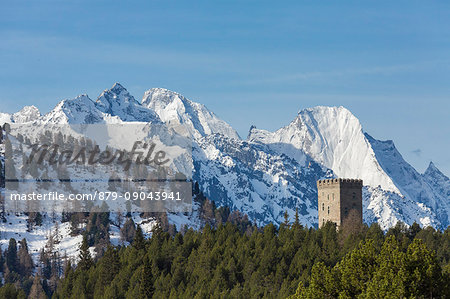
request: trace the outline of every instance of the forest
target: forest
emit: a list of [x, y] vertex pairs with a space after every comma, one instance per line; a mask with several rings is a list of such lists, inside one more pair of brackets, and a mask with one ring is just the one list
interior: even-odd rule
[[[180, 233], [173, 226], [157, 225], [149, 239], [145, 238], [140, 226], [135, 226], [130, 217], [124, 222], [124, 237], [130, 238], [130, 245], [113, 247], [107, 244], [93, 257], [88, 248], [95, 243], [96, 233], [89, 232], [89, 226], [83, 233], [83, 240], [76, 265], [69, 259], [54, 255], [50, 256], [43, 251], [39, 263], [35, 265], [29, 255], [26, 240], [10, 240], [9, 245], [0, 255], [4, 283], [0, 290], [0, 298], [228, 298], [443, 298], [450, 293], [450, 229], [437, 231], [430, 227], [422, 228], [415, 223], [409, 227], [400, 222], [385, 233], [377, 224], [338, 228], [331, 222], [319, 229], [304, 227], [298, 220], [285, 217], [285, 222], [278, 227], [272, 224], [258, 227], [249, 222], [245, 216], [225, 208], [216, 208], [212, 202], [204, 198], [203, 206], [208, 205], [213, 216], [200, 231], [185, 227]], [[96, 223], [107, 222], [108, 218], [97, 212]]]

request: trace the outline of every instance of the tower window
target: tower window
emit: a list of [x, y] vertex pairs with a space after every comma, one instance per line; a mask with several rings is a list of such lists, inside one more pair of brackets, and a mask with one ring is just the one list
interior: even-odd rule
[[322, 211], [324, 211], [324, 203], [322, 203]]
[[330, 214], [330, 207], [328, 205], [328, 214]]
[[335, 194], [333, 192], [332, 194], [332, 198], [334, 201], [335, 197]]
[[328, 201], [330, 198], [329, 193], [327, 196]]

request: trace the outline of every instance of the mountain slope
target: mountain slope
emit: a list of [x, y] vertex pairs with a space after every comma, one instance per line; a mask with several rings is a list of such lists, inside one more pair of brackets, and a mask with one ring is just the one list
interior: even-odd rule
[[[445, 176], [433, 165], [428, 170], [428, 176], [423, 176], [416, 171], [411, 165], [406, 162], [396, 148], [394, 144], [391, 140], [385, 141], [380, 141], [375, 139], [366, 133], [365, 135], [369, 141], [383, 170], [390, 176], [403, 195], [425, 205], [435, 212], [438, 221], [445, 227], [449, 224], [448, 217], [450, 213], [450, 208], [448, 200], [450, 191], [447, 185], [447, 195], [442, 194], [438, 191], [441, 187], [445, 189], [441, 180], [435, 178], [439, 176], [443, 180]], [[436, 176], [434, 179], [433, 174]]]
[[286, 210], [290, 216], [293, 220], [297, 208], [301, 223], [312, 227], [317, 224], [317, 199], [316, 181], [321, 178], [333, 176], [331, 172], [313, 161], [301, 163], [285, 155], [275, 153], [265, 145], [229, 138], [219, 134], [215, 134], [200, 138], [194, 146], [193, 154], [195, 171], [193, 179], [200, 183], [200, 189], [219, 206], [229, 206], [247, 214], [251, 220], [261, 225], [273, 222], [279, 224], [284, 220], [283, 215]]
[[[449, 180], [432, 164], [422, 176], [403, 159], [391, 141], [379, 141], [364, 133], [360, 122], [351, 112], [342, 107], [316, 107], [302, 110], [294, 120], [286, 126], [274, 132], [251, 128], [247, 141], [243, 141], [232, 127], [201, 104], [190, 101], [178, 93], [160, 88], [154, 88], [146, 91], [141, 104], [122, 86], [116, 83], [112, 88], [103, 92], [94, 103], [86, 94], [71, 100], [63, 100], [50, 112], [32, 122], [38, 124], [141, 122], [154, 121], [169, 126], [178, 124], [186, 128], [193, 140], [194, 180], [198, 181], [206, 195], [220, 205], [226, 205], [239, 209], [261, 225], [270, 222], [280, 223], [285, 209], [292, 216], [297, 207], [305, 224], [313, 225], [317, 223], [316, 180], [325, 177], [338, 177], [359, 178], [364, 180], [364, 219], [368, 224], [376, 220], [385, 229], [395, 225], [398, 220], [410, 224], [415, 221], [424, 225], [444, 228], [448, 225], [450, 185]], [[26, 113], [26, 108], [21, 114], [24, 121], [36, 119], [36, 113]], [[4, 114], [1, 118], [12, 119], [12, 115]]]
[[0, 112], [0, 125], [3, 125], [3, 123], [24, 123], [34, 121], [40, 118], [41, 116], [39, 109], [32, 105], [30, 106], [25, 106], [19, 111], [13, 114], [3, 113]]
[[200, 138], [210, 134], [219, 133], [230, 138], [234, 138], [239, 139], [239, 136], [235, 130], [228, 124], [217, 117], [214, 113], [210, 111], [203, 105], [189, 100], [177, 93], [163, 88], [153, 88], [145, 92], [142, 101], [142, 105], [155, 111], [163, 122], [179, 124], [183, 125], [194, 138]]
[[428, 167], [422, 176], [428, 183], [433, 189], [435, 193], [436, 192], [439, 193], [443, 198], [447, 198], [447, 204], [450, 197], [450, 182], [449, 178], [442, 173], [434, 164], [435, 163], [431, 162], [430, 163]]
[[27, 106], [23, 107], [20, 111], [17, 112], [12, 115], [12, 118], [15, 123], [23, 123], [33, 121], [38, 119], [41, 115], [37, 107], [33, 106]]
[[[314, 160], [331, 169], [338, 177], [363, 179], [365, 187], [364, 204], [365, 210], [364, 217], [366, 222], [378, 221], [384, 229], [394, 225], [399, 220], [409, 224], [415, 221], [424, 225], [431, 225], [445, 228], [448, 224], [448, 200], [437, 193], [430, 186], [412, 166], [405, 162], [391, 141], [383, 142], [376, 140], [363, 132], [360, 122], [351, 112], [342, 107], [315, 107], [302, 110], [290, 124], [272, 133], [267, 131], [251, 128], [248, 140], [269, 145], [271, 149], [298, 159], [295, 155], [300, 151], [311, 156]], [[289, 145], [294, 147], [297, 151], [290, 149]]]
[[51, 111], [45, 115], [40, 119], [43, 123], [60, 124], [85, 124], [104, 123], [104, 116], [96, 107], [93, 101], [86, 95], [81, 95], [73, 99], [67, 100], [63, 100]]
[[337, 176], [345, 178], [358, 178], [363, 179], [365, 184], [375, 187], [381, 185], [383, 189], [390, 191], [399, 191], [392, 181], [381, 168], [369, 143], [365, 137], [359, 120], [349, 111], [342, 107], [315, 107], [302, 110], [290, 124], [273, 133], [267, 132], [263, 135], [260, 131], [258, 136], [250, 131], [248, 140], [274, 145], [288, 144], [308, 154], [316, 161], [333, 170]]
[[102, 93], [95, 102], [97, 109], [104, 113], [112, 116], [116, 116], [123, 121], [128, 122], [138, 121], [142, 122], [159, 121], [159, 118], [154, 111], [143, 106], [138, 102], [134, 98], [123, 86], [118, 83], [115, 83], [112, 88], [104, 91]]

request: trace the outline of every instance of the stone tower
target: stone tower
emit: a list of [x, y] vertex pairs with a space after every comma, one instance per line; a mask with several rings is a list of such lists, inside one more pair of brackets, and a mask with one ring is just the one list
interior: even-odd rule
[[328, 221], [335, 222], [339, 227], [345, 222], [350, 225], [355, 224], [362, 224], [362, 180], [356, 179], [327, 179], [317, 181], [318, 195], [318, 204], [319, 228], [323, 226]]

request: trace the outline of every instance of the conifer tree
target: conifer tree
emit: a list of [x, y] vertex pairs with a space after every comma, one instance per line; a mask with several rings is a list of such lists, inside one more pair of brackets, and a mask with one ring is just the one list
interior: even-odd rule
[[143, 232], [140, 226], [141, 225], [138, 225], [136, 230], [133, 242], [133, 246], [137, 249], [139, 250], [144, 248], [145, 246], [145, 240], [143, 234]]
[[28, 246], [25, 238], [20, 241], [20, 248], [18, 252], [18, 258], [20, 266], [20, 274], [26, 277], [30, 276], [32, 273], [34, 266], [33, 261], [30, 255], [28, 250]]
[[289, 215], [287, 211], [288, 210], [285, 210], [284, 215], [284, 220], [283, 224], [287, 227], [289, 227]]
[[41, 283], [40, 278], [37, 274], [34, 278], [32, 287], [31, 288], [30, 293], [28, 298], [39, 299], [46, 299], [47, 297], [45, 293]]
[[377, 261], [377, 268], [373, 272], [373, 279], [371, 279], [367, 286], [367, 290], [363, 290], [367, 297], [390, 298], [401, 298], [410, 297], [406, 295], [406, 280], [408, 276], [406, 265], [406, 257], [404, 253], [399, 250], [398, 243], [394, 236], [391, 236], [386, 239], [378, 256]]
[[6, 264], [10, 272], [17, 272], [18, 268], [17, 249], [17, 244], [15, 239], [13, 238], [11, 238], [9, 242], [9, 245], [6, 254]]
[[[131, 217], [127, 219], [120, 231], [121, 239], [130, 243], [133, 241], [135, 234], [136, 230], [134, 222], [132, 218]], [[129, 202], [128, 200], [127, 203]]]
[[410, 296], [435, 298], [440, 296], [442, 291], [439, 286], [443, 285], [441, 268], [435, 257], [434, 253], [427, 249], [423, 241], [419, 239], [415, 239], [409, 246], [407, 252], [407, 265], [410, 275], [410, 279], [408, 283], [409, 295]]
[[153, 285], [151, 267], [148, 258], [144, 258], [144, 264], [141, 270], [141, 273], [139, 283], [139, 292], [140, 298], [146, 299], [148, 298], [152, 298], [154, 290]]
[[87, 235], [85, 235], [84, 234], [82, 243], [80, 247], [79, 260], [78, 266], [83, 270], [85, 271], [89, 269], [93, 264], [93, 262], [90, 251], [89, 250], [89, 246], [87, 238]]
[[101, 266], [99, 270], [100, 271], [99, 275], [99, 279], [102, 289], [109, 285], [114, 278], [114, 277], [120, 270], [120, 258], [116, 249], [111, 246], [108, 246], [106, 251], [101, 261]]
[[298, 208], [296, 208], [295, 217], [294, 225], [297, 227], [301, 226], [300, 225], [298, 210]]

